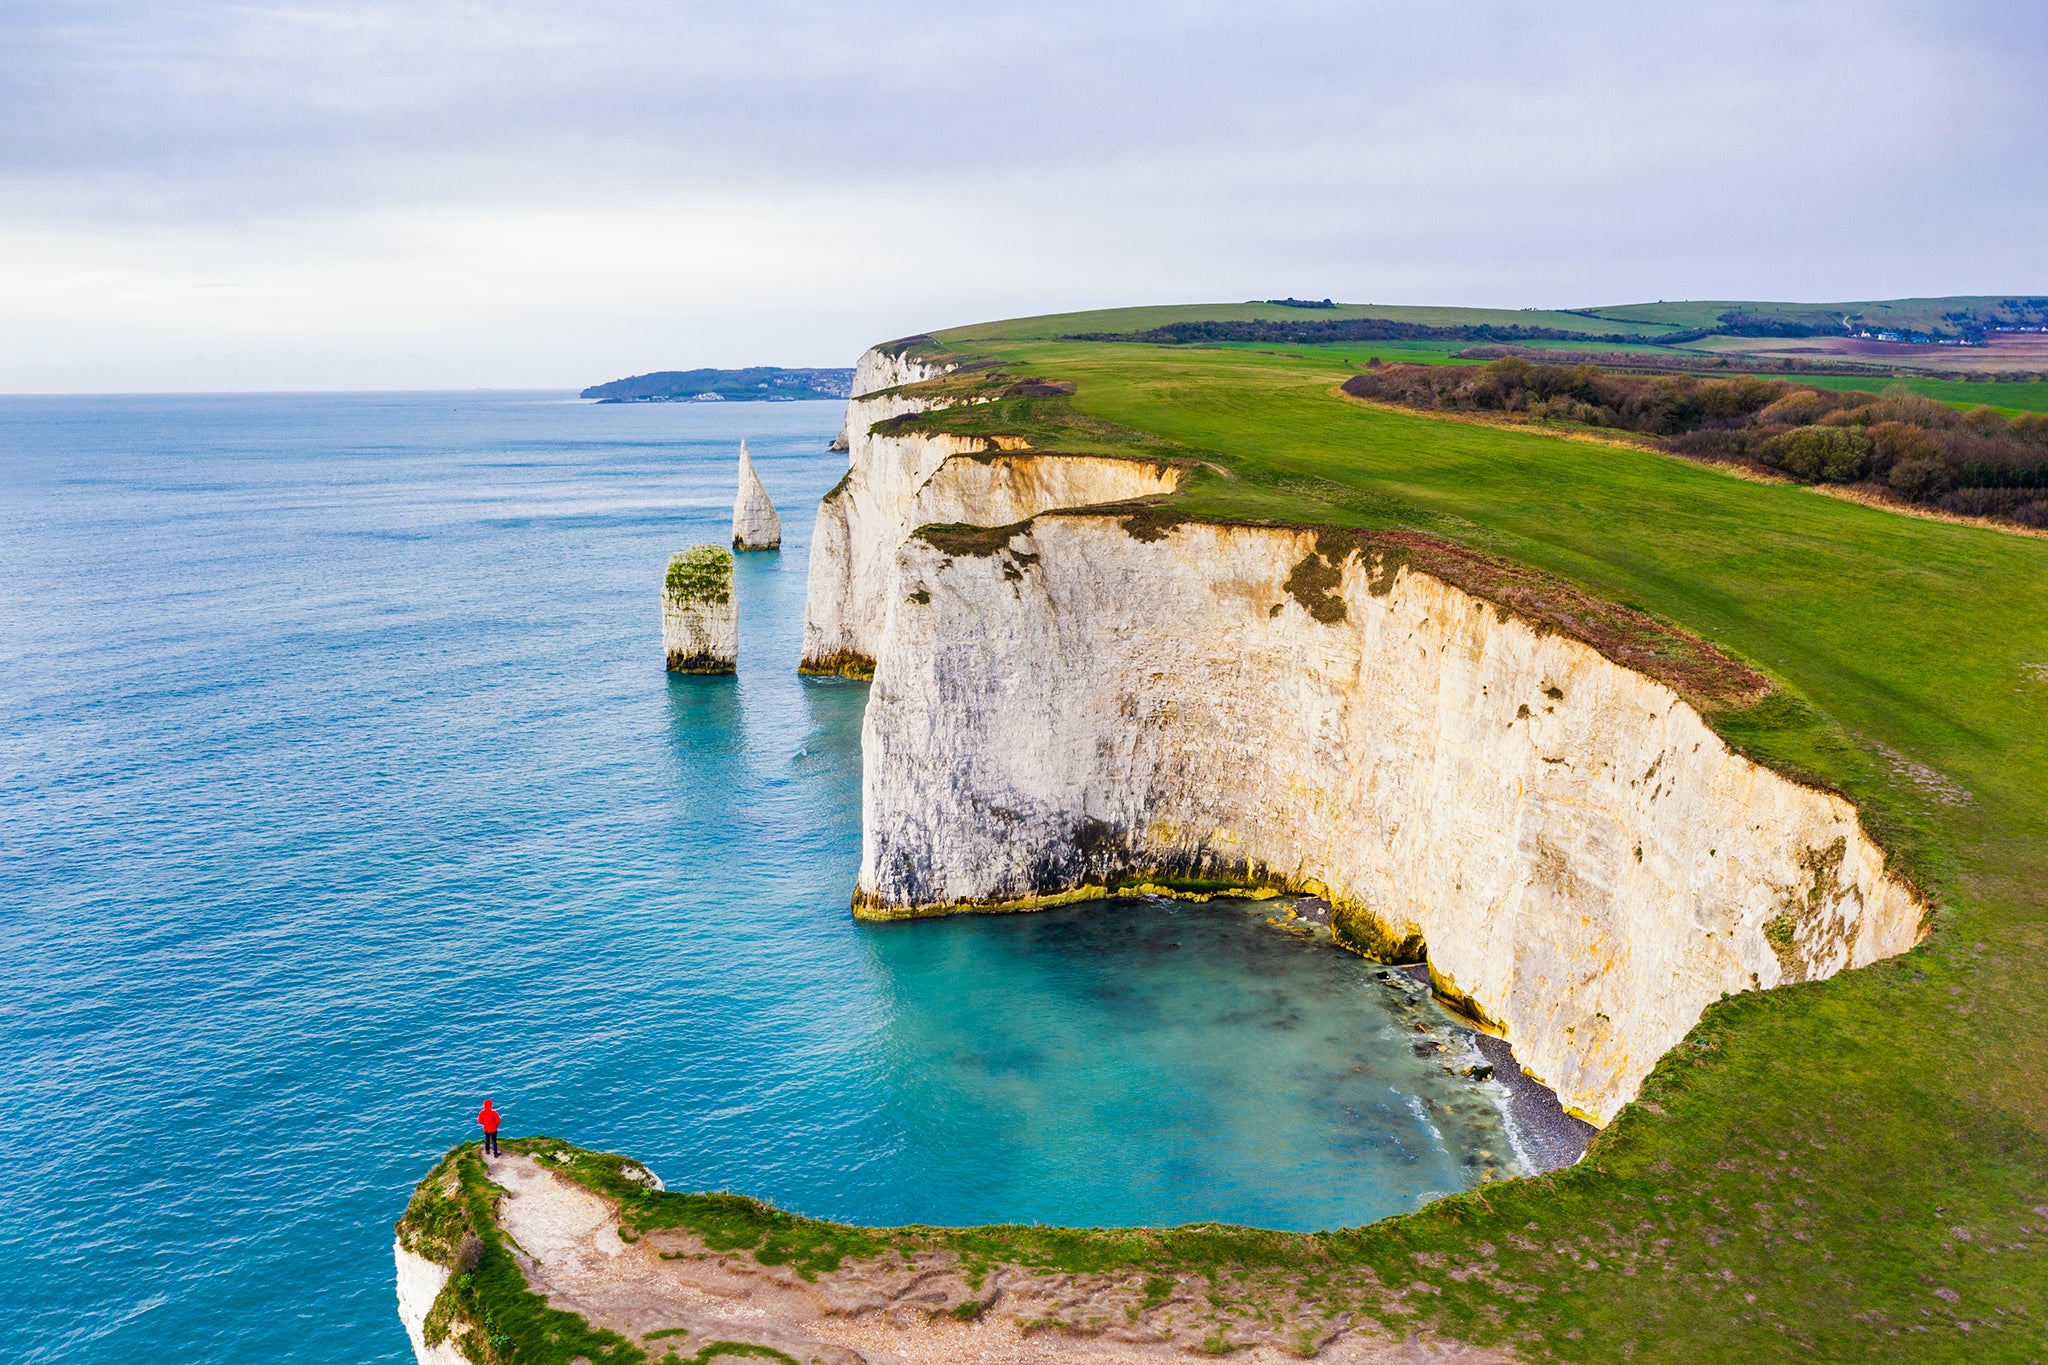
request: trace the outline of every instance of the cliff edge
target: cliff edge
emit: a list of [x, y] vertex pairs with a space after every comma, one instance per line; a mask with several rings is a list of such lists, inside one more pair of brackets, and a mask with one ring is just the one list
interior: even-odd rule
[[1174, 464], [1030, 450], [1025, 442], [929, 431], [895, 418], [946, 407], [945, 363], [871, 351], [849, 410], [850, 473], [822, 504], [810, 568], [805, 667], [874, 674], [864, 729], [863, 856], [855, 912], [869, 918], [1028, 907], [1131, 891], [1291, 890], [1329, 897], [1347, 945], [1387, 960], [1425, 960], [1443, 998], [1513, 1042], [1518, 1059], [1580, 1116], [1605, 1124], [1631, 1098], [1652, 1066], [1721, 995], [1823, 977], [1910, 948], [1925, 911], [1843, 798], [1799, 784], [1730, 750], [1674, 679], [1651, 676], [1624, 644], [1576, 638], [1512, 593], [1483, 596], [1480, 558], [1416, 536], [1180, 522], [1142, 512], [1180, 481]]

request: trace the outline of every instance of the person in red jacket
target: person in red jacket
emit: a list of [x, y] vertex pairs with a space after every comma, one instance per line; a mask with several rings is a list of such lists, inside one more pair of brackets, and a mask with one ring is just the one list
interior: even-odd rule
[[494, 1109], [491, 1099], [487, 1098], [482, 1109], [477, 1116], [477, 1122], [483, 1127], [485, 1150], [488, 1155], [494, 1156], [498, 1155], [497, 1135], [501, 1121], [501, 1114]]

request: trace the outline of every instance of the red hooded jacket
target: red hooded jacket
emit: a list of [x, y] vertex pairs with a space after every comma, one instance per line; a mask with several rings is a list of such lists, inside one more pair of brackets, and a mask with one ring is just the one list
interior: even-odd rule
[[487, 1134], [494, 1134], [498, 1131], [502, 1117], [492, 1106], [488, 1099], [477, 1117], [477, 1121]]

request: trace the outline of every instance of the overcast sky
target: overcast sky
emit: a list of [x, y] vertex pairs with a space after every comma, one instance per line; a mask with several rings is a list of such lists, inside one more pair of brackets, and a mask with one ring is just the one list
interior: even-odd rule
[[868, 342], [957, 323], [1090, 306], [1300, 295], [1354, 301], [1560, 306], [1690, 297], [1829, 299], [2048, 290], [2048, 6], [2035, 3], [1202, 3], [733, 3], [9, 0], [0, 9], [0, 391], [576, 386], [659, 367], [848, 364]]

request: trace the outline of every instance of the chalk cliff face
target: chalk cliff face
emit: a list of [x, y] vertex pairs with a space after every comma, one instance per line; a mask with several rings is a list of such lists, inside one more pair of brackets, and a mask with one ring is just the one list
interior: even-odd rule
[[931, 410], [932, 401], [893, 392], [900, 386], [936, 378], [952, 367], [919, 363], [902, 347], [875, 347], [858, 359], [843, 435], [849, 454], [848, 476], [822, 499], [815, 523], [808, 572], [805, 632], [801, 668], [813, 672], [870, 674], [879, 627], [874, 604], [882, 599], [894, 549], [913, 526], [907, 521], [916, 491], [947, 456], [979, 443], [917, 440], [880, 441], [871, 434], [872, 425], [903, 414]]
[[663, 645], [669, 672], [725, 675], [735, 671], [737, 655], [737, 605], [731, 590], [733, 566], [732, 553], [720, 546], [698, 546], [671, 559], [662, 589]]
[[778, 549], [781, 541], [781, 528], [778, 514], [752, 463], [744, 439], [740, 448], [737, 491], [732, 524], [732, 540], [734, 549], [746, 551]]
[[[1795, 784], [1733, 753], [1673, 690], [1426, 574], [1350, 555], [1329, 569], [1327, 590], [1298, 598], [1289, 579], [1317, 550], [1309, 532], [1188, 524], [1139, 539], [1113, 514], [1044, 514], [999, 546], [939, 535], [852, 547], [866, 569], [835, 606], [845, 635], [879, 660], [864, 727], [864, 853], [855, 909], [868, 917], [1024, 905], [1170, 877], [1234, 881], [1328, 894], [1351, 941], [1395, 955], [1425, 951], [1439, 989], [1509, 1036], [1520, 1061], [1580, 1114], [1604, 1124], [1719, 994], [1826, 976], [1908, 948], [1923, 914], [1842, 799]], [[884, 483], [903, 503], [893, 516], [848, 518], [849, 534], [883, 538], [926, 517], [1004, 526], [1026, 498], [1004, 501], [997, 469], [944, 483], [931, 477], [959, 460], [866, 445], [907, 472]]]
[[412, 1251], [400, 1240], [393, 1243], [399, 1316], [405, 1328], [418, 1365], [468, 1365], [468, 1358], [460, 1351], [452, 1338], [430, 1345], [425, 1340], [424, 1331], [426, 1320], [434, 1302], [450, 1277], [449, 1268]]
[[995, 453], [983, 440], [936, 434], [881, 434], [872, 429], [888, 419], [945, 406], [939, 401], [895, 390], [936, 377], [952, 369], [919, 361], [886, 346], [868, 351], [858, 362], [846, 427], [849, 451], [849, 475], [822, 500], [811, 543], [802, 667], [808, 672], [871, 674], [889, 606], [896, 596], [896, 551], [913, 529], [928, 524], [1002, 525], [1053, 508], [1105, 503], [1169, 491], [1178, 485], [1179, 471], [1164, 465], [1107, 458]]

